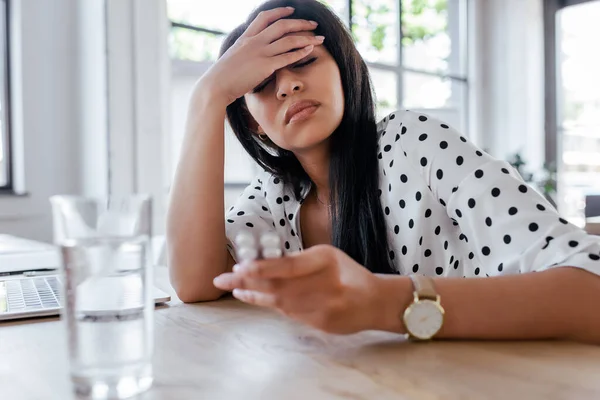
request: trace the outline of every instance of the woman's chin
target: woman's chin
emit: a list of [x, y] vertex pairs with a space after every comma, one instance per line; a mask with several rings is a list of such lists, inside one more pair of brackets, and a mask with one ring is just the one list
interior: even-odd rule
[[314, 129], [315, 130], [308, 130], [297, 134], [290, 142], [290, 151], [303, 153], [303, 152], [310, 151], [321, 146], [329, 140], [330, 134], [322, 134], [323, 131]]

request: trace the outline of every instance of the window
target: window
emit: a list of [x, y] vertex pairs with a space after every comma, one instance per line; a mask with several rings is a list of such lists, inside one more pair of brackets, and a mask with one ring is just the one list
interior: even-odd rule
[[8, 0], [0, 0], [0, 52], [1, 56], [0, 69], [0, 192], [7, 191], [12, 189], [11, 158], [10, 144], [9, 97], [9, 65], [8, 38], [9, 34], [8, 23]]
[[[393, 110], [403, 107], [428, 112], [440, 117], [466, 133], [467, 123], [466, 30], [467, 0], [320, 0], [333, 9], [351, 29], [356, 45], [369, 66], [377, 99], [377, 112], [380, 117]], [[218, 55], [218, 50], [224, 35], [245, 19], [252, 9], [263, 2], [255, 0], [233, 0], [203, 4], [187, 0], [168, 0], [168, 10], [172, 25], [170, 41], [171, 56], [176, 59], [199, 61], [215, 61]]]
[[597, 22], [600, 17], [600, 0], [563, 8], [558, 14], [557, 22], [558, 26], [557, 55], [558, 65], [558, 148], [558, 204], [561, 214], [577, 225], [584, 226], [585, 195], [596, 195], [600, 193], [600, 91], [600, 77], [597, 72], [600, 68], [600, 61], [592, 49], [597, 47], [597, 38], [600, 33], [600, 29]]

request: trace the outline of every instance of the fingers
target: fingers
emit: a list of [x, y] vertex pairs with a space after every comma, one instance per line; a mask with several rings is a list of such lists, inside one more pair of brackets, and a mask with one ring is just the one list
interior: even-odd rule
[[246, 30], [240, 37], [251, 37], [259, 34], [274, 22], [283, 17], [291, 15], [294, 11], [294, 8], [290, 7], [282, 7], [260, 12]]
[[274, 56], [286, 53], [296, 49], [302, 49], [306, 47], [311, 45], [316, 46], [322, 44], [324, 40], [324, 36], [305, 35], [301, 36], [288, 36], [280, 39], [276, 41], [267, 47], [267, 55]]
[[312, 302], [300, 301], [298, 296], [286, 296], [279, 293], [269, 293], [245, 289], [237, 289], [237, 288], [232, 291], [233, 296], [239, 300], [249, 304], [266, 307], [279, 309], [284, 315], [299, 315], [314, 312], [316, 305]]
[[[301, 313], [310, 312], [324, 302], [322, 294], [314, 290], [318, 285], [319, 277], [313, 276], [296, 278], [292, 281], [275, 279], [265, 280], [262, 283], [260, 279], [253, 280], [249, 284], [244, 287], [235, 288], [231, 289], [234, 296], [240, 300], [248, 303], [267, 307], [276, 308], [286, 314], [291, 313]], [[264, 289], [268, 286], [268, 281], [271, 285], [268, 290]]]
[[224, 273], [214, 278], [213, 283], [216, 287], [222, 290], [229, 291], [236, 289], [240, 289], [251, 290], [269, 293], [274, 292], [278, 287], [278, 282], [274, 280], [255, 279], [235, 273]]
[[299, 19], [280, 19], [268, 27], [257, 35], [257, 38], [262, 42], [270, 44], [280, 39], [285, 35], [289, 33], [307, 31], [312, 31], [318, 26], [317, 22]]
[[277, 299], [275, 295], [268, 293], [264, 293], [250, 290], [238, 289], [234, 289], [232, 293], [234, 297], [246, 303], [264, 307], [277, 308]]
[[315, 256], [315, 252], [309, 251], [292, 254], [281, 258], [258, 260], [242, 264], [237, 264], [233, 267], [235, 272], [250, 278], [263, 279], [286, 279], [302, 277], [319, 272], [327, 266], [327, 262]]
[[310, 54], [314, 49], [315, 45], [310, 45], [300, 49], [294, 51], [286, 53], [273, 57], [273, 69], [276, 70], [283, 68], [300, 60]]

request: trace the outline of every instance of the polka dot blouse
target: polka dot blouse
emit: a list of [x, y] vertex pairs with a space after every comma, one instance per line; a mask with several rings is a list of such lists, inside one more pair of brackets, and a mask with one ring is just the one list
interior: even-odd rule
[[[481, 150], [451, 127], [429, 116], [409, 111], [391, 113], [378, 123], [380, 180], [379, 193], [386, 221], [391, 260], [402, 275], [414, 273], [432, 276], [484, 277], [544, 270], [559, 266], [575, 266], [600, 275], [600, 237], [586, 234], [583, 230], [561, 218], [551, 204], [524, 182], [518, 173], [507, 162], [496, 159]], [[285, 252], [303, 250], [299, 216], [301, 202], [295, 199], [292, 187], [264, 171], [248, 186], [235, 204], [226, 214], [226, 232], [229, 251], [236, 260], [233, 238], [242, 230], [251, 230], [258, 235], [265, 231], [275, 231], [282, 240]], [[307, 186], [302, 193], [303, 200], [311, 190]]]

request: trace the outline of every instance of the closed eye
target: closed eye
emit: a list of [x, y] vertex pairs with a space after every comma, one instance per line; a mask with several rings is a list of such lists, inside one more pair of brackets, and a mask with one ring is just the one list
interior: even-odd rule
[[[258, 86], [253, 89], [252, 93], [258, 93], [262, 91], [274, 78], [274, 75], [273, 75], [264, 81]], [[304, 67], [312, 63], [317, 60], [317, 56], [312, 58], [304, 62], [295, 64], [291, 66], [291, 67], [295, 69]]]
[[296, 64], [291, 67], [295, 68], [300, 68], [308, 65], [312, 63], [318, 59], [315, 57], [312, 58], [302, 63]]
[[274, 73], [273, 75], [264, 81], [258, 86], [253, 89], [252, 93], [258, 93], [262, 91], [274, 78]]

